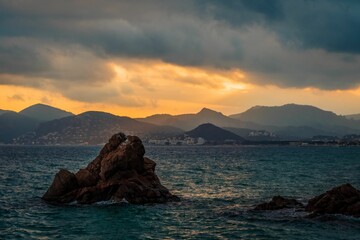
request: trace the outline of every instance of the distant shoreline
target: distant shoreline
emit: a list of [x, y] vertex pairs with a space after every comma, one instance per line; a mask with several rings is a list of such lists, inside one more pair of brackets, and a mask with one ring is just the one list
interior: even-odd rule
[[[214, 143], [198, 145], [198, 144], [181, 145], [169, 144], [151, 144], [144, 142], [144, 146], [155, 147], [214, 147], [259, 147], [263, 146], [284, 147], [360, 147], [360, 143], [356, 142], [344, 143], [322, 142], [304, 141], [260, 141], [258, 142], [248, 142], [241, 144], [223, 144], [219, 143], [219, 144]], [[105, 144], [25, 144], [8, 144], [0, 143], [0, 146], [29, 147], [101, 147]]]

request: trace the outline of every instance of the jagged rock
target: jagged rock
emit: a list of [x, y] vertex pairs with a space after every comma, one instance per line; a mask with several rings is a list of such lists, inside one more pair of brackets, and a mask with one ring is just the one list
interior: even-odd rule
[[327, 192], [313, 198], [309, 200], [308, 204], [305, 209], [307, 211], [312, 213], [311, 216], [315, 216], [321, 214], [339, 214], [348, 215], [356, 217], [360, 217], [360, 191], [355, 188], [349, 184], [344, 184], [334, 188]]
[[44, 200], [51, 203], [67, 203], [75, 201], [82, 204], [88, 204], [96, 202], [109, 200], [120, 201], [126, 200], [130, 203], [138, 204], [149, 203], [163, 203], [169, 201], [179, 201], [178, 197], [170, 193], [165, 187], [161, 185], [159, 178], [155, 175], [155, 169], [156, 163], [148, 158], [144, 157], [145, 151], [144, 147], [140, 139], [135, 136], [125, 136], [122, 132], [112, 136], [109, 141], [103, 148], [100, 153], [85, 169], [81, 169], [75, 174], [63, 169], [57, 173], [51, 186], [42, 198]]
[[281, 196], [274, 196], [270, 202], [257, 205], [255, 208], [255, 210], [277, 210], [287, 208], [299, 208], [303, 207], [303, 204], [294, 199], [291, 199], [285, 198]]
[[46, 192], [43, 197], [44, 199], [48, 199], [50, 201], [67, 193], [73, 190], [78, 187], [76, 176], [72, 173], [65, 169], [60, 169], [60, 170], [55, 176], [53, 183]]
[[261, 204], [255, 207], [255, 210], [276, 210], [286, 208], [298, 208], [302, 211], [311, 212], [306, 216], [310, 218], [325, 214], [340, 214], [347, 215], [355, 217], [360, 217], [360, 191], [355, 188], [349, 184], [343, 184], [309, 200], [307, 205], [305, 208], [301, 203], [294, 199], [287, 199], [283, 197], [279, 196], [274, 196], [270, 202]]

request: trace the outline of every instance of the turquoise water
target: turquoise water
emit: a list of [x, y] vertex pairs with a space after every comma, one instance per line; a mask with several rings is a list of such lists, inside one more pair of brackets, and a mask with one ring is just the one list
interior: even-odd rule
[[304, 202], [309, 198], [342, 183], [348, 182], [360, 189], [360, 148], [354, 147], [337, 148], [333, 147], [167, 147], [146, 146], [146, 155], [157, 162], [157, 173], [166, 187], [182, 198], [182, 202], [154, 205], [145, 205], [137, 206], [124, 203], [116, 204], [108, 202], [85, 206], [74, 205], [62, 206], [53, 206], [45, 204], [40, 198], [46, 190], [59, 168], [66, 168], [74, 172], [85, 165], [97, 155], [101, 147], [28, 147], [0, 146], [0, 239], [130, 239], [181, 239], [185, 238], [200, 239], [360, 239], [360, 219], [341, 216], [326, 217], [315, 219], [304, 219], [301, 213], [290, 210], [271, 212], [254, 212], [250, 209], [256, 204], [265, 201], [278, 194], [295, 197]]

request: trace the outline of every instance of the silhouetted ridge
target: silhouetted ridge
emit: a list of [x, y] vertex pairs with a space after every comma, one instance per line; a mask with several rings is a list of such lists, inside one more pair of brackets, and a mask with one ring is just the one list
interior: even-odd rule
[[198, 111], [197, 115], [208, 116], [225, 116], [220, 112], [219, 112], [212, 110], [208, 108], [204, 108], [199, 112]]
[[35, 104], [20, 111], [19, 114], [44, 122], [62, 118], [65, 117], [71, 116], [75, 115], [71, 113], [54, 107], [43, 104]]
[[96, 111], [91, 111], [76, 115], [41, 123], [33, 135], [19, 139], [19, 142], [23, 144], [78, 144], [100, 144], [106, 142], [113, 132], [117, 132], [122, 131], [128, 134], [137, 135], [144, 137], [152, 136], [157, 137], [162, 137], [170, 135], [176, 135], [182, 132], [182, 131], [176, 128], [167, 126], [158, 126], [137, 121], [128, 117], [121, 117], [109, 113]]
[[241, 141], [245, 141], [243, 138], [229, 131], [223, 129], [214, 125], [209, 123], [206, 123], [201, 125], [190, 131], [186, 132], [186, 136], [187, 135], [194, 138], [198, 138], [200, 137], [208, 141], [221, 141], [230, 140]]
[[360, 129], [360, 124], [352, 122], [342, 116], [337, 115], [330, 111], [326, 111], [313, 106], [307, 105], [288, 104], [281, 106], [255, 106], [244, 112], [239, 114], [229, 115], [233, 118], [245, 121], [249, 121], [260, 124], [264, 125], [279, 126], [283, 127], [292, 126], [302, 126], [317, 127], [325, 125], [356, 127]]
[[196, 113], [175, 115], [161, 114], [154, 115], [144, 118], [136, 119], [140, 121], [158, 125], [167, 125], [176, 127], [184, 130], [189, 131], [200, 125], [206, 123], [210, 123], [222, 127], [248, 128], [259, 128], [256, 124], [242, 122], [242, 121], [235, 119], [229, 117], [224, 115], [220, 112], [215, 111], [207, 108], [203, 108], [200, 112]]
[[8, 112], [12, 112], [14, 111], [0, 109], [0, 115], [1, 115]]

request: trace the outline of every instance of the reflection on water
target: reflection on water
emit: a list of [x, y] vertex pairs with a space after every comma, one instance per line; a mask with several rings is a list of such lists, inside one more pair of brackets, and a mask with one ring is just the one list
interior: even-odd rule
[[46, 190], [58, 168], [66, 168], [73, 171], [85, 166], [99, 151], [100, 147], [7, 147], [1, 146], [0, 154], [0, 239], [18, 238], [33, 239], [61, 238], [100, 239], [156, 239], [160, 238], [177, 239], [185, 238], [204, 239], [232, 239], [236, 238], [255, 239], [359, 239], [360, 231], [360, 221], [351, 217], [335, 216], [318, 219], [306, 219], [302, 217], [303, 213], [292, 210], [286, 210], [271, 212], [255, 212], [250, 210], [253, 206], [278, 194], [295, 197], [303, 201], [332, 187], [350, 181], [355, 187], [360, 188], [360, 148], [342, 148], [322, 147], [316, 148], [274, 147], [173, 147], [148, 146], [146, 155], [157, 161], [157, 173], [166, 187], [183, 198], [181, 202], [165, 204], [136, 206], [124, 203], [104, 202], [86, 206], [75, 205], [61, 206], [53, 206], [43, 203], [40, 197]]

